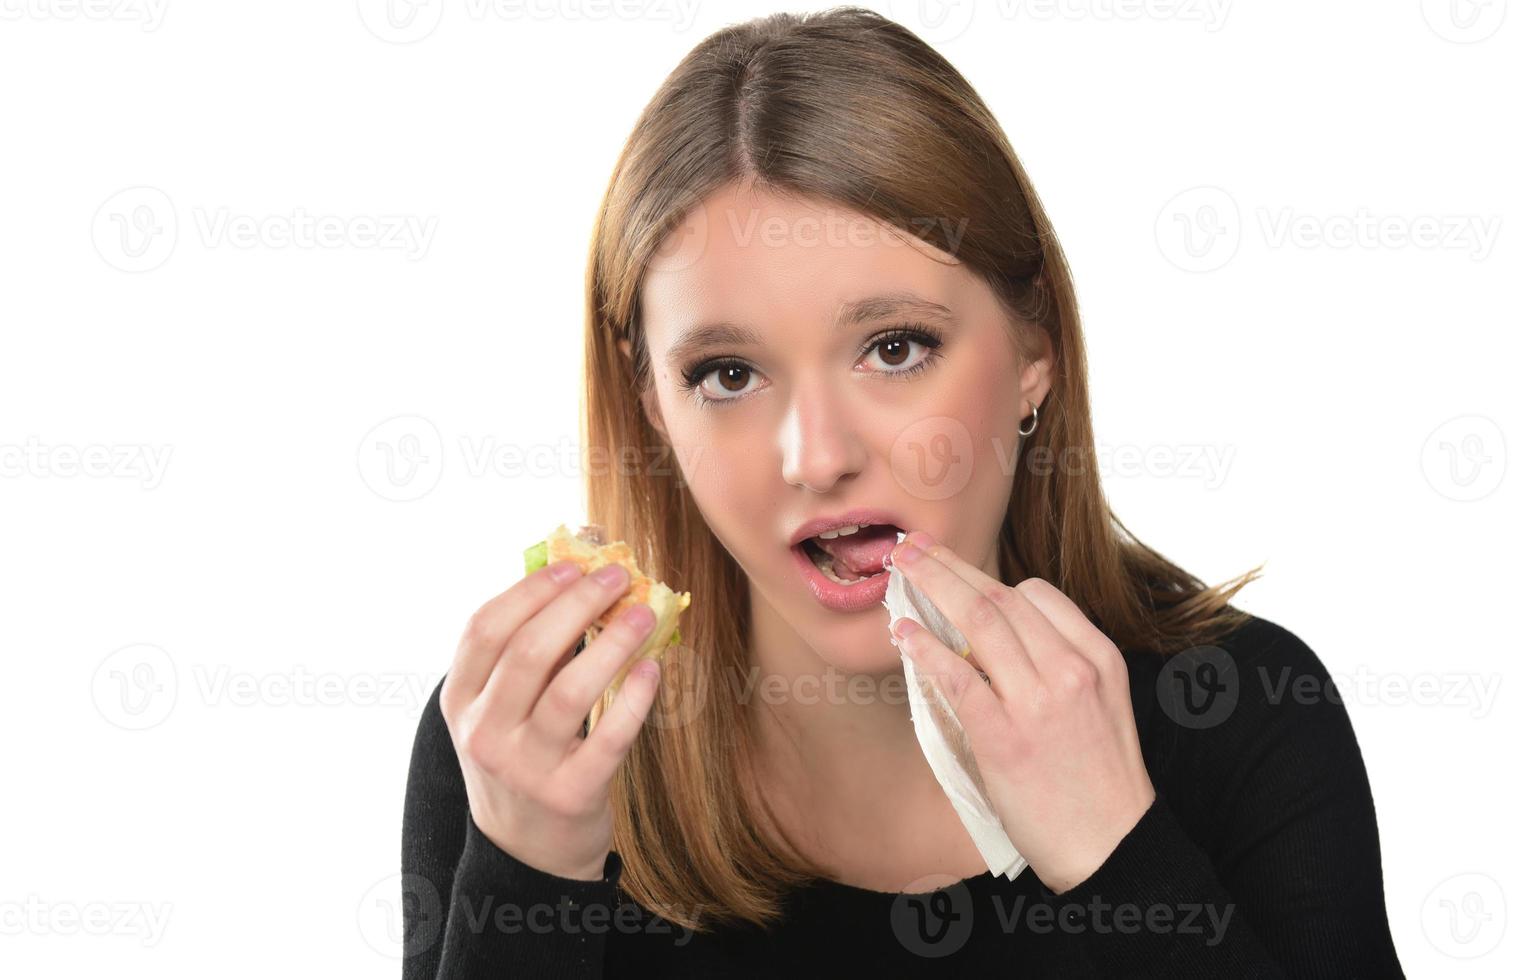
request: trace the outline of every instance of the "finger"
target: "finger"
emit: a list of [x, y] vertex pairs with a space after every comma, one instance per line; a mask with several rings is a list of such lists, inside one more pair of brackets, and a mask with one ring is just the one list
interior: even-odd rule
[[1121, 652], [1107, 636], [1091, 622], [1076, 603], [1051, 583], [1037, 577], [1026, 579], [1018, 585], [1016, 591], [1026, 598], [1067, 641], [1076, 652], [1092, 662], [1105, 677], [1111, 677], [1126, 669]]
[[544, 741], [568, 750], [571, 746], [570, 741], [578, 736], [594, 703], [609, 687], [616, 674], [647, 638], [657, 619], [648, 604], [639, 603], [630, 607], [597, 636], [587, 647], [552, 678], [532, 711], [528, 726], [539, 732]]
[[[908, 540], [946, 566], [961, 578], [985, 594], [993, 594], [992, 590], [1001, 583], [961, 557], [951, 549], [937, 542], [931, 535], [923, 531], [913, 531], [908, 536]], [[987, 672], [980, 663], [973, 650], [968, 652], [956, 651], [982, 674]], [[1031, 662], [1033, 651], [1028, 651]]]
[[1030, 603], [1022, 586], [1012, 587], [998, 581], [956, 554], [947, 546], [937, 542], [924, 532], [917, 531], [907, 536], [929, 555], [952, 570], [993, 600], [1017, 636], [1034, 670], [1041, 678], [1062, 665], [1064, 658], [1075, 654], [1070, 640], [1047, 620], [1037, 606]]
[[573, 562], [561, 561], [535, 571], [487, 602], [474, 613], [466, 627], [445, 680], [442, 700], [460, 707], [472, 703], [484, 687], [508, 640], [523, 624], [545, 607], [582, 574]]
[[896, 546], [891, 555], [892, 566], [899, 569], [965, 636], [975, 653], [979, 669], [988, 674], [997, 694], [1005, 698], [1031, 690], [1038, 680], [1036, 671], [1022, 642], [992, 597], [966, 581], [930, 553], [916, 548], [905, 541]]
[[[1015, 585], [1033, 604], [1065, 639], [1073, 645], [1081, 647], [1096, 637], [1105, 638], [1073, 601], [1055, 586], [1043, 579], [1030, 577]], [[928, 552], [972, 584], [985, 589], [1001, 583], [923, 531], [914, 531], [908, 536], [918, 547]]]
[[1003, 730], [1006, 723], [1006, 715], [1000, 698], [981, 676], [981, 672], [943, 645], [932, 632], [910, 620], [902, 620], [897, 642], [911, 660], [919, 679], [931, 679], [949, 703], [970, 741], [972, 750], [980, 746], [1006, 743]]
[[513, 727], [525, 720], [557, 668], [595, 620], [614, 604], [631, 583], [624, 566], [612, 564], [583, 577], [525, 623], [509, 638], [477, 701], [480, 710], [487, 713], [500, 724]]
[[661, 665], [652, 659], [643, 659], [631, 669], [608, 707], [602, 714], [586, 739], [574, 749], [563, 765], [564, 775], [585, 785], [602, 786], [608, 784], [639, 734], [657, 694], [660, 677]]

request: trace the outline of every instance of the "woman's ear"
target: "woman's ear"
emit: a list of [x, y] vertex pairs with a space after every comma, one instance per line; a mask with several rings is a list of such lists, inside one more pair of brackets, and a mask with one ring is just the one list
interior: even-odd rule
[[651, 384], [640, 396], [644, 413], [650, 424], [659, 434], [667, 445], [670, 440], [657, 401], [657, 392]]
[[[657, 393], [654, 385], [650, 384], [640, 393], [640, 400], [643, 412], [650, 425], [654, 428], [668, 444], [669, 439], [657, 401]], [[633, 358], [630, 343], [626, 338], [618, 340], [617, 345], [619, 350], [628, 363], [630, 376], [633, 363]]]
[[1022, 396], [1032, 405], [1042, 405], [1052, 386], [1054, 366], [1053, 342], [1045, 328], [1034, 324], [1031, 328], [1031, 335], [1037, 345], [1037, 352], [1032, 360], [1024, 364], [1021, 374], [1020, 385]]

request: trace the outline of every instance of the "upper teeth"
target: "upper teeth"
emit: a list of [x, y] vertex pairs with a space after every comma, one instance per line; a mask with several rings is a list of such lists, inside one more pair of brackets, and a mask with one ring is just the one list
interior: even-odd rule
[[865, 524], [858, 524], [854, 525], [848, 525], [829, 531], [820, 532], [817, 536], [822, 539], [833, 539], [840, 536], [852, 535], [862, 528], [871, 525]]

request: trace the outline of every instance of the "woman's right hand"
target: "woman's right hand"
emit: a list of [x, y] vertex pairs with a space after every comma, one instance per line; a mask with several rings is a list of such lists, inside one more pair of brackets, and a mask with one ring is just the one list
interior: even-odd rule
[[[573, 651], [588, 627], [625, 592], [630, 582], [626, 569], [614, 564], [588, 576], [565, 560], [535, 571], [476, 611], [470, 619], [440, 693], [440, 705], [460, 763], [472, 817], [480, 830], [498, 847], [532, 867], [565, 878], [600, 880], [611, 845], [610, 781], [639, 732], [657, 691], [658, 664], [649, 660], [630, 671], [612, 703], [586, 738], [581, 733], [592, 706], [651, 630], [655, 616], [646, 604], [637, 604], [623, 613], [576, 656]], [[600, 576], [612, 568], [609, 582]]]

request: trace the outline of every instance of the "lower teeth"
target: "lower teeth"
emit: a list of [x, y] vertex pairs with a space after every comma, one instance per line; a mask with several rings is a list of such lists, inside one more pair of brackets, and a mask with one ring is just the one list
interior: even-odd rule
[[826, 578], [837, 584], [846, 585], [856, 584], [884, 572], [876, 573], [859, 578], [845, 579], [840, 577], [835, 573], [833, 558], [829, 555], [814, 556], [814, 563]]

